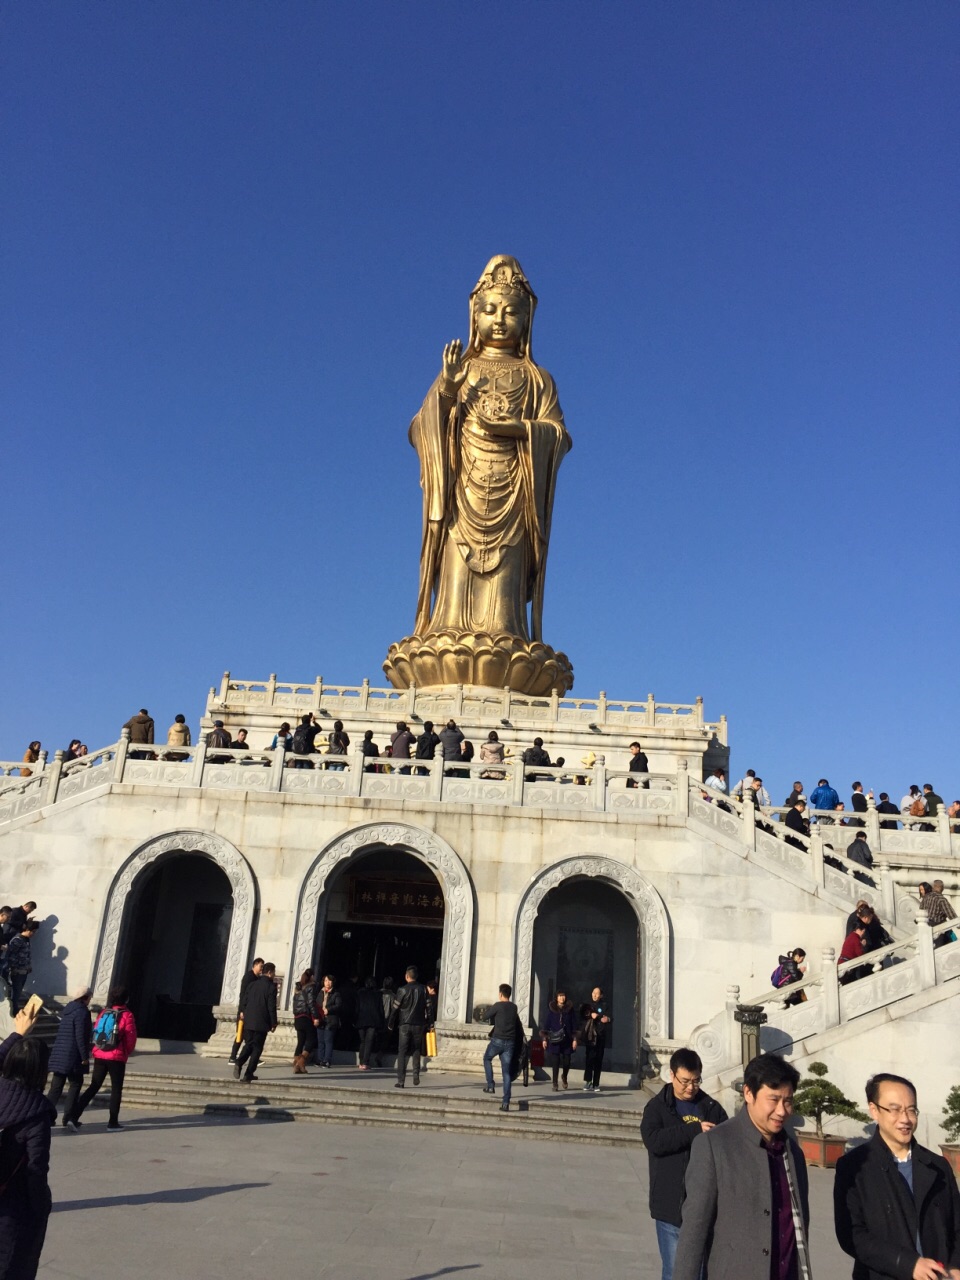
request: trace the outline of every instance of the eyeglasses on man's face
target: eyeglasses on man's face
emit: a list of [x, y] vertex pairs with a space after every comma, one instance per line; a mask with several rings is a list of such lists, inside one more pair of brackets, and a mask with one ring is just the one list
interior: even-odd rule
[[673, 1078], [677, 1086], [681, 1088], [699, 1087], [702, 1082], [702, 1077], [688, 1077], [673, 1073]]
[[898, 1105], [890, 1106], [884, 1106], [875, 1102], [877, 1109], [887, 1112], [895, 1118], [905, 1115], [910, 1120], [916, 1121], [919, 1116], [919, 1111], [916, 1106], [906, 1107], [905, 1108]]

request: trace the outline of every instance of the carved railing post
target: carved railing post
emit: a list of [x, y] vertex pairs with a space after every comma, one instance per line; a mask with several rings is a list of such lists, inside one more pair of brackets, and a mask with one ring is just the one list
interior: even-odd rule
[[191, 781], [190, 785], [199, 788], [203, 786], [203, 776], [207, 750], [206, 744], [205, 740], [199, 742], [194, 750], [194, 754]]
[[690, 789], [689, 766], [686, 757], [681, 756], [678, 760], [678, 765], [676, 785], [676, 792], [673, 807], [678, 816], [685, 818], [690, 814]]
[[896, 923], [896, 883], [895, 874], [889, 862], [883, 859], [875, 860], [874, 871], [878, 877], [881, 894], [882, 915], [884, 920]]
[[936, 974], [932, 927], [926, 913], [920, 912], [915, 918], [917, 929], [917, 947], [919, 978], [920, 989], [936, 986]]
[[357, 796], [361, 795], [364, 773], [365, 756], [358, 750], [348, 758], [348, 764], [349, 776], [346, 794]]
[[607, 716], [607, 695], [605, 690], [600, 690], [597, 706], [597, 715], [599, 724], [604, 724]]
[[229, 683], [230, 675], [229, 671], [225, 671], [222, 677], [219, 694], [219, 702], [224, 705], [227, 701], [229, 690]]
[[866, 825], [868, 842], [872, 850], [880, 851], [880, 835], [879, 818], [874, 797], [872, 793], [867, 798], [867, 807]]
[[704, 715], [703, 711], [704, 705], [704, 701], [702, 696], [697, 696], [695, 702], [695, 723], [697, 727], [702, 727], [704, 723]]
[[515, 805], [522, 806], [524, 797], [524, 770], [522, 756], [522, 752], [514, 757], [512, 762], [513, 772], [513, 780], [512, 803]]
[[277, 792], [282, 790], [286, 753], [284, 748], [279, 743], [277, 747], [274, 751], [271, 763], [271, 790]]
[[116, 781], [122, 781], [128, 756], [130, 736], [130, 732], [128, 728], [124, 727], [121, 731], [121, 736], [117, 746], [114, 762], [114, 776]]
[[436, 756], [428, 762], [430, 771], [430, 782], [429, 791], [431, 799], [439, 801], [442, 797], [444, 777], [444, 762], [441, 756]]
[[731, 984], [726, 987], [725, 1009], [727, 1016], [724, 1021], [726, 1032], [726, 1048], [724, 1066], [735, 1067], [739, 1061], [740, 1055], [741, 1038], [738, 1024], [735, 1019], [735, 1012], [739, 1003], [740, 987], [736, 984]]
[[950, 819], [945, 806], [941, 804], [937, 817], [937, 822], [939, 834], [940, 851], [944, 854], [949, 855], [951, 851]]
[[602, 810], [606, 808], [607, 787], [607, 772], [605, 763], [598, 762], [593, 766], [595, 791], [594, 806], [597, 809]]
[[455, 688], [453, 711], [454, 716], [458, 721], [462, 713], [463, 705], [463, 689], [464, 687], [462, 683], [458, 683]]
[[268, 680], [266, 692], [267, 696], [267, 704], [271, 706], [275, 705], [276, 697], [276, 690], [277, 680], [276, 673], [271, 673]]
[[824, 886], [824, 854], [821, 828], [817, 825], [811, 827], [810, 836], [811, 872], [816, 885]]
[[511, 691], [509, 686], [504, 686], [501, 696], [501, 718], [506, 721], [510, 721]]
[[412, 682], [407, 692], [407, 705], [406, 709], [408, 718], [412, 721], [416, 715], [416, 706], [417, 684]]
[[370, 683], [369, 678], [364, 677], [362, 681], [360, 705], [362, 710], [367, 711], [369, 704]]
[[821, 952], [822, 995], [824, 1010], [824, 1019], [823, 1028], [827, 1029], [839, 1025], [840, 1019], [840, 995], [837, 971], [836, 953], [834, 948], [826, 947]]
[[742, 839], [746, 848], [756, 850], [756, 822], [757, 808], [749, 794], [744, 790], [742, 802]]
[[38, 772], [42, 773], [47, 768], [48, 753], [46, 749], [41, 749], [38, 754], [37, 769]]
[[645, 722], [647, 726], [654, 726], [656, 717], [656, 705], [652, 691], [647, 697], [645, 713]]
[[560, 696], [556, 689], [552, 689], [550, 696], [550, 702], [551, 718], [554, 723], [559, 722]]
[[44, 794], [43, 805], [51, 805], [56, 802], [64, 763], [64, 752], [61, 748], [55, 751], [53, 762], [45, 772], [43, 786]]

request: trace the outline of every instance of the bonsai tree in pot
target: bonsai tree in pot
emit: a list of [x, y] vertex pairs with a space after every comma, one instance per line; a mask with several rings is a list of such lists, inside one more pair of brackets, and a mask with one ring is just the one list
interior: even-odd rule
[[814, 1062], [809, 1065], [810, 1074], [802, 1078], [794, 1096], [794, 1112], [815, 1121], [816, 1134], [798, 1132], [796, 1136], [808, 1163], [831, 1169], [843, 1153], [847, 1139], [823, 1133], [823, 1116], [838, 1116], [866, 1123], [870, 1119], [827, 1078], [828, 1068], [823, 1062]]
[[941, 1145], [941, 1152], [950, 1165], [955, 1174], [960, 1174], [960, 1108], [960, 1085], [955, 1085], [947, 1095], [946, 1104], [943, 1109], [944, 1120], [943, 1125], [947, 1142]]

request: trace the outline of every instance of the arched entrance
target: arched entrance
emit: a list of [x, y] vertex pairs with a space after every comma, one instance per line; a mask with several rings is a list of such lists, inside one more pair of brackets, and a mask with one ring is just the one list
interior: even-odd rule
[[515, 933], [515, 997], [524, 1023], [539, 1019], [548, 1000], [561, 983], [577, 1004], [588, 997], [594, 984], [603, 986], [615, 1009], [610, 1065], [634, 1071], [639, 1062], [645, 1040], [669, 1037], [669, 941], [666, 911], [656, 890], [636, 871], [609, 858], [587, 855], [559, 862], [533, 880], [520, 902]]
[[[464, 865], [452, 849], [434, 833], [403, 824], [372, 824], [351, 830], [322, 851], [307, 876], [301, 891], [291, 969], [294, 976], [322, 961], [330, 969], [337, 955], [349, 966], [362, 960], [368, 968], [375, 959], [379, 972], [369, 969], [378, 979], [386, 976], [385, 963], [400, 964], [404, 955], [420, 955], [429, 968], [438, 949], [440, 960], [440, 1021], [466, 1022], [474, 912], [472, 887]], [[348, 979], [355, 975], [347, 970], [337, 976]], [[289, 1004], [293, 983], [287, 984]], [[399, 982], [403, 973], [391, 973]], [[376, 900], [381, 892], [387, 900]]]
[[214, 1005], [235, 1003], [248, 954], [256, 909], [256, 887], [248, 865], [236, 849], [222, 838], [201, 832], [184, 831], [155, 838], [136, 851], [117, 874], [107, 900], [94, 981], [95, 997], [105, 999], [110, 987], [120, 981], [129, 986], [140, 1033], [147, 1037], [204, 1040], [215, 1030]]

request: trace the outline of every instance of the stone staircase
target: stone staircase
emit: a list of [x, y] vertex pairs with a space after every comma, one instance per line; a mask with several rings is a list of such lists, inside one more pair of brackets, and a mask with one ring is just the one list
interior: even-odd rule
[[496, 1137], [507, 1136], [605, 1146], [642, 1147], [639, 1130], [641, 1107], [621, 1107], [603, 1101], [602, 1093], [583, 1100], [574, 1093], [536, 1097], [547, 1086], [515, 1087], [509, 1114], [500, 1111], [499, 1096], [484, 1096], [474, 1081], [466, 1092], [441, 1092], [441, 1086], [417, 1089], [408, 1082], [402, 1093], [392, 1087], [352, 1087], [315, 1074], [284, 1080], [259, 1080], [250, 1085], [234, 1080], [146, 1070], [128, 1071], [124, 1087], [124, 1105], [209, 1116], [402, 1128]]

